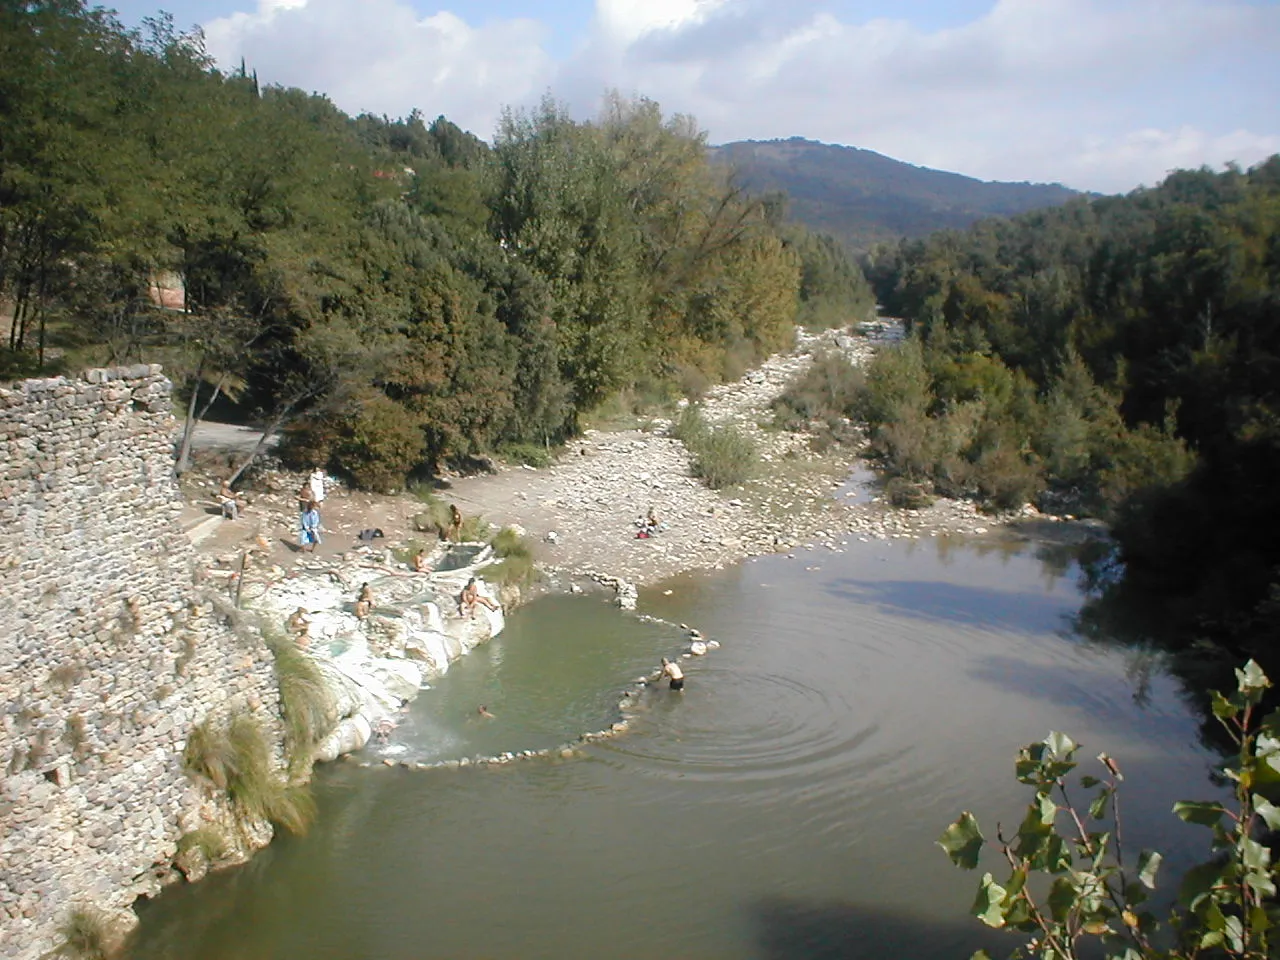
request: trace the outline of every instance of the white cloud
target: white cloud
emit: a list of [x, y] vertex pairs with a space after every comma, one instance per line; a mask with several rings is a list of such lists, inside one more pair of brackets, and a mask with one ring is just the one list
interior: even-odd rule
[[1280, 149], [1276, 104], [1280, 47], [1280, 5], [1230, 0], [997, 0], [985, 15], [961, 26], [929, 31], [892, 17], [852, 22], [821, 0], [599, 0], [571, 58], [556, 65], [544, 50], [548, 29], [532, 20], [493, 20], [474, 27], [453, 12], [419, 16], [407, 0], [258, 0], [257, 9], [207, 24], [209, 50], [229, 65], [245, 57], [263, 79], [326, 92], [347, 111], [443, 113], [482, 136], [489, 136], [502, 106], [528, 104], [549, 88], [582, 115], [592, 114], [606, 87], [657, 99], [667, 112], [693, 113], [716, 140], [800, 136], [875, 149], [904, 160], [989, 178], [1056, 180], [1083, 188], [1116, 191], [1159, 180], [1170, 168], [1237, 161], [1247, 166]]
[[430, 118], [442, 113], [485, 138], [493, 132], [502, 107], [537, 97], [551, 83], [553, 66], [542, 46], [547, 28], [529, 19], [498, 20], [475, 28], [448, 10], [421, 18], [409, 4], [395, 0], [259, 0], [257, 10], [209, 22], [205, 27], [208, 50], [223, 64], [238, 64], [242, 56], [264, 81], [324, 92], [346, 111], [405, 115], [416, 106]]

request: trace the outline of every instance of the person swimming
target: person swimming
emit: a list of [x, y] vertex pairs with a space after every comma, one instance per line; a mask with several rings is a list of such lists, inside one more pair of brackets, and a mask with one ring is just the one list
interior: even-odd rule
[[488, 711], [487, 706], [482, 704], [477, 709], [477, 715], [480, 717], [490, 719], [496, 719], [495, 715]]

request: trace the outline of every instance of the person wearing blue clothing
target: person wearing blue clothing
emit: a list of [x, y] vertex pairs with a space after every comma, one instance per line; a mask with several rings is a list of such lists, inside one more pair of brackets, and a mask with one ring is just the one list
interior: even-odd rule
[[316, 545], [321, 542], [320, 529], [321, 522], [318, 504], [313, 500], [308, 503], [307, 508], [301, 515], [300, 522], [301, 526], [299, 543], [302, 550], [313, 552]]

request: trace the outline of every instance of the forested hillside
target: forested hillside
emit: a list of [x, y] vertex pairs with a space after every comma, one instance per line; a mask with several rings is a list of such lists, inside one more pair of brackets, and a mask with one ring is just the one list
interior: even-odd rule
[[[872, 411], [880, 451], [903, 477], [942, 486], [969, 481], [1011, 501], [1038, 494], [1067, 509], [1112, 517], [1120, 554], [1092, 566], [1101, 598], [1086, 611], [1086, 623], [1127, 630], [1138, 640], [1173, 643], [1195, 658], [1221, 647], [1256, 658], [1273, 676], [1280, 668], [1274, 625], [1280, 605], [1280, 505], [1275, 493], [1280, 472], [1280, 156], [1247, 171], [1182, 171], [1158, 187], [1115, 198], [1077, 199], [1064, 206], [877, 250], [870, 268], [886, 308], [909, 319], [915, 340], [905, 352], [868, 374], [890, 403]], [[1142, 600], [1158, 619], [1117, 621]]]
[[[704, 136], [689, 117], [664, 118], [655, 103], [608, 98], [596, 122], [576, 124], [551, 100], [532, 113], [508, 113], [491, 146], [443, 119], [348, 117], [323, 97], [216, 71], [196, 36], [179, 34], [163, 16], [129, 32], [108, 13], [68, 0], [0, 5], [0, 313], [5, 331], [0, 376], [13, 377], [96, 363], [162, 362], [194, 417], [215, 397], [289, 435], [291, 447], [369, 487], [399, 487], [408, 473], [513, 444], [553, 444], [575, 433], [582, 416], [623, 390], [661, 400], [732, 375], [788, 342], [795, 321], [848, 323], [872, 309], [869, 287], [835, 242], [777, 222], [772, 206], [750, 196], [707, 161]], [[178, 277], [186, 304], [161, 310], [152, 283]]]
[[755, 193], [778, 191], [788, 194], [790, 215], [808, 228], [833, 235], [854, 250], [863, 251], [878, 242], [921, 237], [939, 229], [962, 229], [987, 216], [1009, 216], [1040, 208], [1059, 205], [1079, 194], [1058, 184], [989, 182], [901, 162], [868, 150], [816, 142], [797, 137], [786, 140], [734, 142], [712, 148], [714, 160], [737, 168], [742, 184]]

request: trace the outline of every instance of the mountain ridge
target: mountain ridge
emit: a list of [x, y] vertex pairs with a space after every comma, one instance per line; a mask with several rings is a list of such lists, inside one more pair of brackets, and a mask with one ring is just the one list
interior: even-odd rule
[[754, 194], [779, 190], [790, 196], [789, 215], [814, 230], [830, 234], [855, 250], [863, 251], [875, 243], [925, 235], [939, 229], [963, 229], [979, 219], [994, 216], [1011, 216], [1035, 209], [1060, 205], [1084, 194], [1057, 183], [989, 181], [896, 160], [870, 150], [793, 137], [788, 139], [734, 141], [709, 148], [713, 160], [735, 166], [745, 187]]

